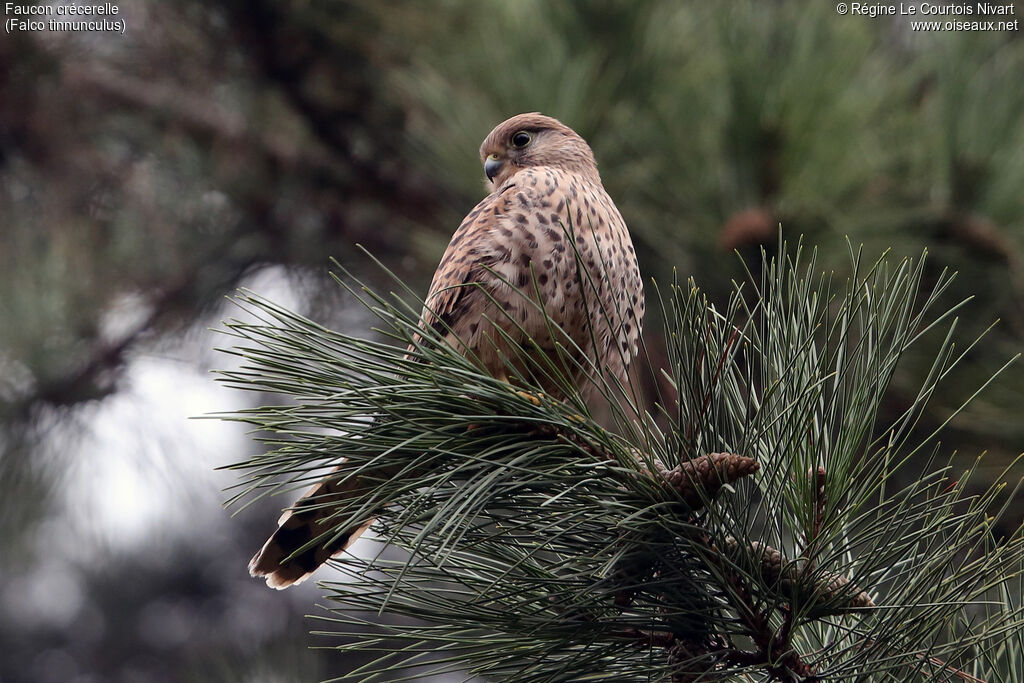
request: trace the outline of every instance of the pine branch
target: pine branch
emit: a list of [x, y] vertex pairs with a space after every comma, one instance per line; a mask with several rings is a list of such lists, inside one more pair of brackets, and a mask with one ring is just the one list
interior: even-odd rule
[[[679, 400], [640, 414], [612, 406], [614, 430], [594, 422], [581, 395], [558, 402], [526, 386], [514, 388], [485, 374], [432, 331], [418, 327], [418, 305], [355, 285], [350, 289], [381, 321], [385, 342], [334, 333], [249, 293], [239, 299], [257, 321], [225, 323], [245, 364], [223, 377], [231, 386], [279, 393], [290, 400], [232, 415], [257, 428], [271, 449], [236, 466], [248, 474], [238, 499], [289, 490], [344, 460], [343, 474], [366, 482], [365, 491], [337, 507], [329, 534], [376, 513], [381, 540], [409, 551], [408, 559], [346, 557], [336, 563], [346, 580], [324, 585], [334, 606], [324, 619], [345, 649], [378, 650], [381, 656], [352, 674], [354, 680], [403, 680], [426, 667], [437, 673], [460, 671], [500, 680], [838, 680], [872, 675], [900, 680], [968, 675], [970, 653], [999, 649], [1024, 622], [1020, 603], [991, 600], [1024, 561], [1022, 534], [995, 544], [991, 537], [999, 486], [973, 498], [967, 492], [974, 469], [954, 478], [936, 462], [937, 447], [914, 437], [916, 421], [938, 385], [960, 358], [949, 329], [916, 400], [893, 424], [877, 423], [882, 396], [906, 350], [951, 317], [937, 303], [945, 282], [922, 294], [920, 263], [880, 261], [864, 269], [853, 253], [856, 278], [838, 290], [784, 248], [766, 266], [751, 298], [740, 288], [721, 312], [692, 285], [669, 287], [662, 296], [671, 382]], [[519, 358], [520, 380], [565, 371], [552, 363]], [[413, 620], [366, 635], [364, 624], [383, 611]], [[609, 402], [629, 393], [629, 388], [609, 386], [597, 378], [596, 389]]]

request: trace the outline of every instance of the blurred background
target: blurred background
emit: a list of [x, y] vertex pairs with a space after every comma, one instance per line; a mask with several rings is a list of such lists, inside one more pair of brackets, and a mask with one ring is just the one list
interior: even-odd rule
[[[1000, 319], [931, 404], [926, 430], [940, 423], [995, 370], [1024, 347], [1024, 86], [1024, 35], [1020, 32], [914, 32], [907, 17], [839, 16], [833, 3], [668, 1], [362, 2], [127, 0], [118, 4], [127, 33], [17, 33], [0, 35], [0, 572], [0, 681], [309, 681], [339, 676], [354, 665], [306, 632], [330, 626], [303, 617], [321, 613], [312, 584], [279, 594], [247, 576], [246, 565], [288, 500], [265, 500], [232, 516], [221, 506], [234, 475], [214, 468], [240, 460], [258, 447], [235, 425], [191, 417], [246, 407], [262, 400], [218, 387], [210, 370], [232, 367], [233, 359], [214, 350], [231, 342], [212, 331], [224, 317], [241, 315], [224, 297], [242, 285], [338, 329], [370, 335], [368, 320], [328, 277], [330, 255], [369, 282], [384, 282], [379, 269], [354, 247], [359, 243], [422, 293], [457, 222], [484, 193], [477, 147], [493, 125], [516, 113], [535, 110], [559, 117], [592, 143], [606, 186], [629, 223], [646, 277], [691, 276], [720, 303], [744, 270], [734, 250], [749, 258], [775, 243], [778, 227], [819, 247], [819, 266], [843, 279], [849, 271], [847, 237], [873, 260], [887, 248], [897, 257], [930, 250], [930, 273], [960, 271], [946, 303], [976, 295], [960, 317], [966, 342]], [[943, 445], [967, 466], [987, 450], [985, 472], [993, 478], [1024, 448], [1024, 365], [1018, 363], [950, 424]], [[902, 368], [888, 410], [899, 413], [930, 361], [925, 347]], [[659, 348], [657, 311], [648, 319], [648, 345]]]

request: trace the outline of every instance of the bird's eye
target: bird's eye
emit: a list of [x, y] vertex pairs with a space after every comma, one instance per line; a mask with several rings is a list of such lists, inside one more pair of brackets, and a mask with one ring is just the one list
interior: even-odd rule
[[524, 148], [531, 142], [532, 136], [527, 131], [519, 131], [512, 135], [511, 141], [514, 147], [519, 148]]

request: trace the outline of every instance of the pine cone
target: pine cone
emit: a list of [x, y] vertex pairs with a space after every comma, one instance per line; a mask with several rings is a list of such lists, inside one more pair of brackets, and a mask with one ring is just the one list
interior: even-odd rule
[[659, 462], [654, 463], [659, 475], [680, 494], [685, 503], [693, 509], [702, 508], [705, 501], [713, 499], [725, 483], [730, 483], [758, 471], [760, 464], [751, 458], [731, 453], [711, 453], [685, 462], [675, 468], [669, 469]]
[[765, 583], [779, 586], [782, 593], [792, 600], [806, 600], [814, 599], [819, 602], [829, 602], [841, 594], [853, 594], [846, 606], [853, 608], [873, 607], [875, 604], [867, 593], [851, 583], [849, 579], [842, 575], [821, 571], [815, 573], [817, 585], [810, 585], [808, 576], [804, 574], [807, 564], [805, 558], [790, 562], [786, 561], [781, 552], [765, 544], [754, 541], [744, 548], [736, 539], [730, 536], [725, 540], [725, 552], [736, 559], [742, 551], [759, 560], [761, 576]]

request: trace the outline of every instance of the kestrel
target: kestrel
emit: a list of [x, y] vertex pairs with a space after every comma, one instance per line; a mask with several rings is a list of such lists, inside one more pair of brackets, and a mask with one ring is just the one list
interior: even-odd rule
[[[462, 221], [441, 259], [427, 295], [420, 325], [433, 328], [464, 353], [470, 353], [491, 376], [507, 381], [509, 359], [539, 352], [555, 357], [557, 345], [586, 358], [572, 366], [599, 368], [606, 378], [625, 383], [627, 363], [636, 354], [645, 304], [639, 268], [626, 224], [602, 184], [592, 149], [577, 133], [554, 118], [535, 113], [517, 115], [496, 126], [480, 146], [480, 154], [491, 191]], [[328, 477], [313, 487], [281, 518], [279, 528], [249, 564], [251, 575], [265, 577], [270, 587], [281, 588], [300, 582], [331, 557], [344, 551], [374, 520], [369, 520], [339, 537], [329, 533], [333, 502], [342, 502], [359, 488], [358, 480]], [[542, 390], [558, 399], [558, 386], [541, 386]], [[592, 382], [581, 369], [577, 388]]]

